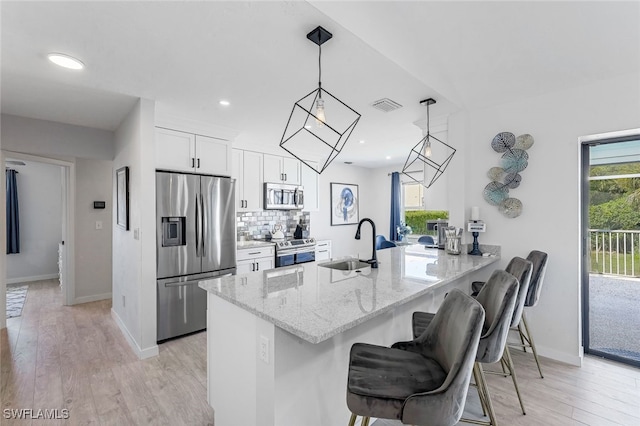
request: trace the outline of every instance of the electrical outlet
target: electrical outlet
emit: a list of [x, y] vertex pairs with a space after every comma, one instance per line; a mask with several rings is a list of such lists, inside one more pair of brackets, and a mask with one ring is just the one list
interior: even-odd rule
[[103, 227], [103, 222], [101, 221], [96, 221], [95, 224], [95, 229], [97, 230], [101, 230]]
[[139, 240], [140, 236], [140, 232], [139, 228], [135, 228], [134, 231], [134, 238], [135, 240]]
[[264, 336], [260, 336], [259, 355], [260, 359], [267, 364], [269, 364], [269, 340], [268, 338]]
[[125, 307], [126, 305], [125, 295], [122, 295], [122, 306]]

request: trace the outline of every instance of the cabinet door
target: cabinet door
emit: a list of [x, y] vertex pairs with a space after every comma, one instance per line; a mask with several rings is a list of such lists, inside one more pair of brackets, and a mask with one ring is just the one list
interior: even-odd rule
[[256, 271], [263, 271], [271, 269], [275, 268], [274, 267], [274, 259], [275, 258], [272, 257], [268, 258], [260, 258], [255, 260], [256, 264]]
[[[301, 162], [301, 173], [302, 177], [301, 182], [304, 192], [304, 211], [319, 211], [319, 196], [318, 185], [319, 177], [316, 172], [305, 164]], [[308, 161], [309, 164], [317, 167], [317, 162]]]
[[237, 261], [236, 267], [236, 271], [237, 275], [242, 274], [254, 272], [255, 267], [253, 266], [254, 264], [254, 260], [252, 259], [247, 259], [249, 260], [245, 260]]
[[300, 185], [301, 180], [300, 173], [301, 168], [300, 163], [297, 159], [283, 157], [282, 162], [282, 171], [284, 175], [284, 182], [288, 184], [296, 185]]
[[181, 171], [192, 172], [196, 169], [194, 167], [195, 159], [195, 137], [193, 134], [160, 128], [156, 128], [156, 168], [159, 169]]
[[282, 157], [268, 154], [264, 154], [264, 171], [263, 176], [264, 178], [264, 182], [282, 182], [283, 180], [282, 161]]
[[245, 209], [251, 211], [262, 210], [263, 206], [263, 182], [262, 178], [263, 174], [263, 154], [250, 151], [244, 151], [244, 163], [243, 167], [244, 173], [243, 177]]
[[244, 171], [243, 167], [244, 163], [243, 157], [244, 151], [236, 149], [232, 149], [232, 177], [236, 179], [235, 192], [236, 211], [245, 211], [244, 206], [244, 193], [243, 189], [244, 181], [243, 177]]
[[196, 135], [195, 140], [195, 144], [196, 150], [195, 154], [196, 160], [196, 172], [200, 173], [227, 176], [231, 176], [231, 147], [229, 141], [206, 136]]

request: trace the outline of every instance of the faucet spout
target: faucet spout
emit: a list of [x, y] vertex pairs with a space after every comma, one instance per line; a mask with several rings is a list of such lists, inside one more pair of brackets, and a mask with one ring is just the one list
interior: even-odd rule
[[375, 245], [376, 231], [375, 223], [369, 218], [364, 218], [359, 221], [356, 232], [355, 239], [359, 240], [361, 237], [361, 227], [364, 222], [370, 222], [372, 229], [372, 258], [366, 261], [371, 265], [371, 268], [378, 268], [378, 265]]

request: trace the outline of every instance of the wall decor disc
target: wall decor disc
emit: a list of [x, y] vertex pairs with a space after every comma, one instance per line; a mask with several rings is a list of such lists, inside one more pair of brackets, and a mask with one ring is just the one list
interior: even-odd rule
[[487, 175], [491, 181], [501, 181], [505, 174], [505, 170], [501, 167], [493, 167], [488, 171]]
[[516, 173], [509, 173], [505, 176], [504, 180], [504, 184], [508, 186], [511, 189], [517, 188], [520, 184], [522, 177], [520, 174]]
[[518, 217], [522, 212], [522, 203], [519, 199], [515, 198], [507, 198], [499, 204], [498, 208], [501, 213], [507, 217], [512, 218]]
[[524, 170], [528, 165], [528, 155], [526, 151], [519, 149], [511, 149], [502, 155], [502, 166], [506, 173], [517, 173]]
[[515, 143], [514, 148], [525, 150], [529, 149], [534, 143], [534, 141], [533, 137], [529, 134], [524, 134], [518, 136]]
[[500, 203], [508, 198], [508, 193], [509, 191], [507, 186], [501, 183], [496, 181], [492, 181], [484, 188], [483, 195], [485, 201], [492, 205], [499, 205]]
[[497, 152], [500, 153], [507, 151], [515, 145], [516, 139], [514, 134], [510, 132], [501, 132], [496, 135], [493, 139], [491, 143], [492, 148]]

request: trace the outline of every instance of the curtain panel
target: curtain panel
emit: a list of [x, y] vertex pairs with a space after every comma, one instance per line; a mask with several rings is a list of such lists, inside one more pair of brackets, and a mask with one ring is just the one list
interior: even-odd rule
[[389, 240], [394, 241], [399, 240], [397, 230], [401, 223], [401, 189], [400, 176], [399, 172], [393, 172], [391, 175], [391, 204], [390, 225]]

